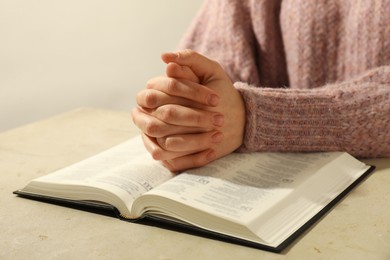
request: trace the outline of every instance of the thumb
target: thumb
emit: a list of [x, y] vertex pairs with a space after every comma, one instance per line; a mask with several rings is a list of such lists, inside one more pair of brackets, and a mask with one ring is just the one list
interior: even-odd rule
[[219, 76], [224, 75], [222, 68], [217, 62], [206, 57], [192, 50], [187, 49], [173, 53], [166, 53], [162, 54], [161, 59], [166, 63], [174, 62], [182, 66], [186, 66], [190, 68], [195, 74], [198, 78], [203, 79], [200, 81], [207, 82], [214, 79]]
[[171, 62], [167, 64], [166, 69], [166, 75], [169, 77], [180, 79], [188, 80], [196, 83], [200, 83], [200, 80], [190, 68], [186, 66], [182, 66], [176, 63], [172, 62]]

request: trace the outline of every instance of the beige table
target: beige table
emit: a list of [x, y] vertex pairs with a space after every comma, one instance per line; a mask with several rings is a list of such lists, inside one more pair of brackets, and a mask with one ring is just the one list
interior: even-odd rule
[[130, 138], [138, 133], [131, 122], [129, 113], [92, 109], [79, 109], [65, 114], [6, 132], [0, 133], [0, 259], [194, 259], [390, 259], [390, 159], [366, 160], [377, 166], [377, 171], [367, 179], [312, 228], [298, 239], [291, 247], [281, 254], [276, 254], [236, 245], [143, 225], [128, 223], [114, 218], [19, 198], [13, 195], [12, 191], [22, 187], [31, 179], [48, 173], [58, 168], [71, 164]]

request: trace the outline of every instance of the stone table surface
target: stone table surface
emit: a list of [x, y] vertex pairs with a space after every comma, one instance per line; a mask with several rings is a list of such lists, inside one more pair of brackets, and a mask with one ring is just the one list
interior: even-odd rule
[[140, 133], [131, 122], [130, 113], [92, 108], [82, 108], [1, 133], [0, 134], [0, 259], [191, 259], [384, 259], [390, 259], [390, 159], [372, 159], [363, 161], [376, 165], [377, 170], [359, 185], [311, 228], [301, 236], [288, 248], [280, 254], [274, 253], [150, 226], [130, 223], [106, 216], [16, 197], [12, 192], [23, 187], [32, 179], [81, 160], [122, 142]]

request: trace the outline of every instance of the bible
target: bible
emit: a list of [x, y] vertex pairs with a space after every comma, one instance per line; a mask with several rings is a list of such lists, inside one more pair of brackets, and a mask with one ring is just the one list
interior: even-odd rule
[[157, 221], [199, 234], [274, 252], [282, 251], [305, 230], [322, 216], [348, 192], [373, 170], [374, 166], [366, 165], [345, 152], [287, 153], [233, 153], [217, 160], [206, 166], [175, 174], [170, 172], [158, 162], [153, 160], [142, 144], [142, 139], [139, 136], [79, 162], [30, 181], [25, 187], [14, 192], [19, 196], [72, 206], [109, 210], [113, 210], [120, 219], [131, 221]]

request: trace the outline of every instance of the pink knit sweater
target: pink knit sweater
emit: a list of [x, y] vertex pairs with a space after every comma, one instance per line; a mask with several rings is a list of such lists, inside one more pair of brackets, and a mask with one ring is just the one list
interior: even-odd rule
[[204, 4], [184, 38], [180, 47], [193, 49], [220, 62], [233, 81], [243, 97], [246, 107], [246, 124], [244, 142], [239, 151], [346, 151], [358, 157], [390, 157], [390, 0], [361, 0], [357, 1], [323, 0], [208, 0]]

